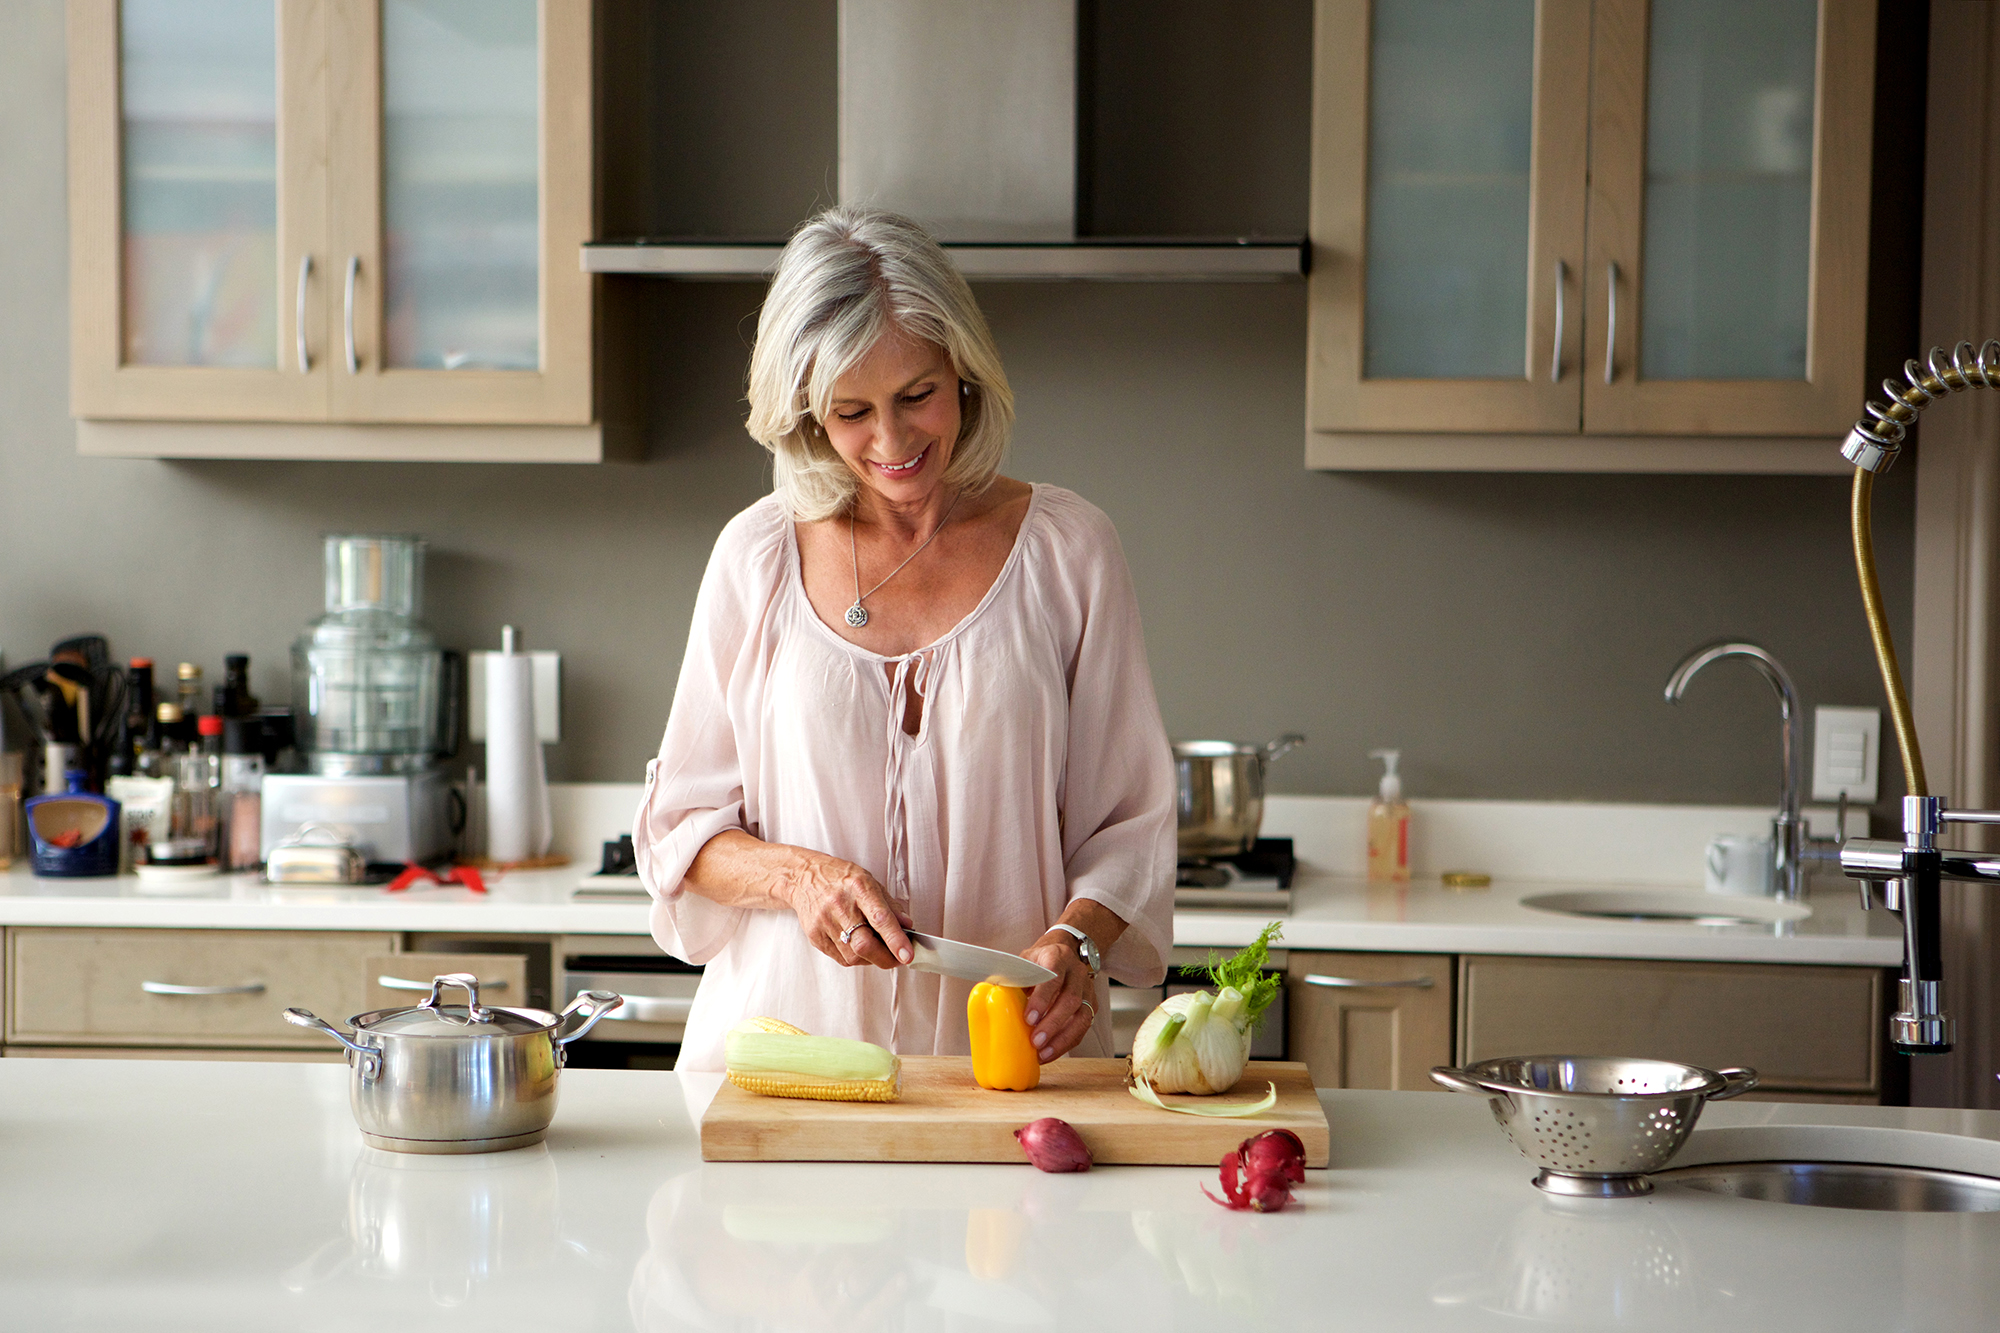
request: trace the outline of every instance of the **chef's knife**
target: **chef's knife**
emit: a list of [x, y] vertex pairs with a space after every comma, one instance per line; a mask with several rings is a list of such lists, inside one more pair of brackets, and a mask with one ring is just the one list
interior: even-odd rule
[[1030, 988], [1055, 978], [1055, 973], [1020, 956], [948, 939], [906, 928], [904, 934], [911, 940], [913, 955], [910, 968], [976, 982], [988, 982], [1024, 988]]

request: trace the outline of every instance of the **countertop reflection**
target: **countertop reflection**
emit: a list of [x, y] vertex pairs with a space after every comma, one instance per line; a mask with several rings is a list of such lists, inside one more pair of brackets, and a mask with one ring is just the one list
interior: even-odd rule
[[[701, 1163], [695, 1123], [712, 1081], [659, 1073], [569, 1070], [546, 1145], [477, 1157], [405, 1157], [363, 1147], [348, 1114], [344, 1066], [68, 1060], [0, 1060], [0, 1270], [11, 1328], [385, 1329], [715, 1330], [1298, 1327], [1464, 1330], [1525, 1325], [1657, 1329], [1719, 1318], [1760, 1328], [1978, 1328], [2000, 1309], [2000, 1215], [1890, 1215], [1788, 1207], [1666, 1187], [1642, 1200], [1545, 1199], [1480, 1102], [1438, 1093], [1327, 1093], [1334, 1166], [1311, 1173], [1294, 1209], [1271, 1216], [1226, 1213], [1201, 1195], [1212, 1169], [1116, 1168], [1052, 1177], [1023, 1166]], [[1727, 1103], [1707, 1108], [1687, 1155], [1801, 1122], [1856, 1136], [1911, 1129], [2000, 1140], [2000, 1114]]]

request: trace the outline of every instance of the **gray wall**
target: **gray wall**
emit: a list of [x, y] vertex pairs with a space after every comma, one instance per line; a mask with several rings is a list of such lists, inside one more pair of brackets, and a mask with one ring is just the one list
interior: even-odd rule
[[[1171, 734], [1258, 738], [1296, 727], [1312, 740], [1271, 775], [1285, 792], [1370, 791], [1370, 746], [1401, 745], [1413, 795], [1748, 803], [1775, 800], [1778, 737], [1770, 694], [1747, 670], [1717, 668], [1677, 711], [1660, 703], [1660, 685], [1682, 651], [1721, 634], [1764, 641], [1791, 666], [1808, 703], [1874, 703], [1879, 697], [1849, 562], [1843, 479], [1319, 474], [1302, 469], [1304, 296], [1301, 286], [987, 286], [981, 289], [1022, 407], [1011, 474], [1073, 487], [1113, 515], [1134, 569], [1165, 720]], [[752, 287], [629, 280], [649, 336], [650, 451], [644, 464], [574, 467], [146, 462], [78, 459], [67, 410], [62, 21], [60, 0], [16, 0], [0, 12], [0, 649], [12, 664], [40, 657], [54, 638], [91, 629], [168, 664], [248, 651], [264, 698], [284, 700], [287, 644], [318, 608], [318, 534], [335, 529], [417, 530], [430, 538], [429, 619], [450, 644], [492, 646], [504, 620], [565, 655], [565, 741], [550, 752], [557, 780], [634, 780], [659, 739], [704, 558], [722, 522], [768, 487], [764, 456], [740, 431], [741, 375], [759, 293]], [[607, 101], [605, 231], [780, 233], [828, 195], [832, 141], [831, 4], [619, 6]], [[1125, 5], [1095, 5], [1098, 54], [1091, 214], [1101, 227], [1162, 232], [1303, 231], [1306, 135], [1305, 0], [1280, 6], [1236, 38], [1185, 4], [1118, 45]], [[1883, 484], [1877, 535], [1899, 636], [1908, 643], [1912, 468]], [[1893, 305], [1880, 318], [1893, 354], [1906, 338]], [[1210, 115], [1172, 109], [1199, 94]]]

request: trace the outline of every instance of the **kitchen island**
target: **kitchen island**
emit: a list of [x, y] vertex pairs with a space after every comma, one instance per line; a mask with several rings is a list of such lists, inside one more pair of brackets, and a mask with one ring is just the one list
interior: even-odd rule
[[[1212, 1169], [1124, 1167], [1053, 1177], [1025, 1167], [701, 1163], [695, 1126], [715, 1080], [645, 1072], [569, 1070], [545, 1145], [478, 1157], [406, 1157], [363, 1147], [348, 1112], [344, 1066], [104, 1061], [0, 1061], [0, 1281], [6, 1327], [41, 1330], [478, 1328], [482, 1330], [1228, 1328], [1501, 1329], [1534, 1322], [1617, 1328], [1906, 1329], [1986, 1329], [2000, 1313], [2000, 1215], [1861, 1213], [1738, 1200], [1672, 1187], [1626, 1202], [1546, 1199], [1479, 1099], [1414, 1093], [1323, 1092], [1334, 1144], [1331, 1169], [1311, 1172], [1294, 1209], [1277, 1215], [1229, 1214], [1200, 1195]], [[1794, 1124], [1833, 1126], [1851, 1142], [1955, 1149], [1967, 1165], [2000, 1166], [2000, 1113], [1724, 1103], [1708, 1107], [1682, 1161]]]

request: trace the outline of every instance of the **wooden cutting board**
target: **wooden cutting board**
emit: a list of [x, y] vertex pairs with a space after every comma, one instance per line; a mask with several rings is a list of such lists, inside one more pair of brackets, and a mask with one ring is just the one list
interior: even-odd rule
[[1097, 1164], [1215, 1165], [1244, 1139], [1267, 1128], [1286, 1128], [1301, 1136], [1309, 1167], [1326, 1167], [1331, 1152], [1328, 1125], [1304, 1063], [1252, 1061], [1234, 1091], [1217, 1098], [1173, 1096], [1163, 1100], [1196, 1105], [1255, 1101], [1274, 1082], [1279, 1093], [1276, 1107], [1250, 1119], [1221, 1119], [1172, 1114], [1139, 1102], [1125, 1087], [1127, 1060], [1066, 1058], [1044, 1066], [1041, 1084], [1029, 1093], [986, 1090], [973, 1083], [969, 1057], [911, 1056], [902, 1058], [902, 1098], [893, 1103], [846, 1103], [760, 1096], [724, 1083], [701, 1121], [701, 1146], [704, 1161], [863, 1161], [1020, 1163], [1025, 1160], [1013, 1131], [1038, 1118], [1056, 1116], [1078, 1129]]

